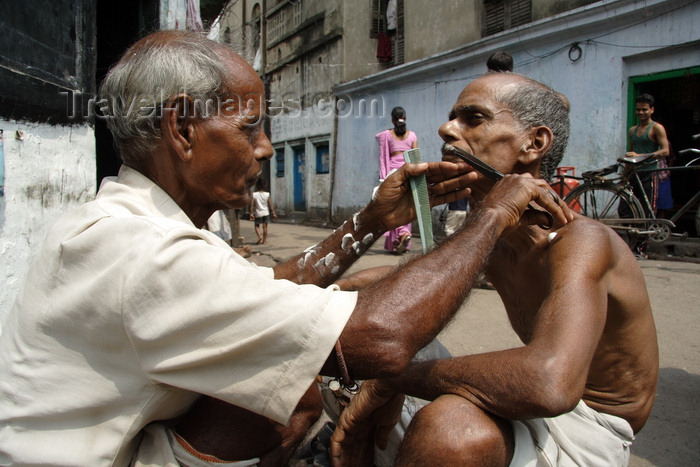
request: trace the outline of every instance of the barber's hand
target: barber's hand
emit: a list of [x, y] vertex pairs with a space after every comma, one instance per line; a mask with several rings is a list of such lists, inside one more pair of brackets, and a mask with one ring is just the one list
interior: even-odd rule
[[493, 186], [485, 198], [474, 209], [494, 209], [499, 213], [504, 224], [504, 232], [526, 225], [550, 225], [550, 220], [544, 210], [552, 216], [553, 223], [549, 227], [558, 228], [573, 220], [573, 214], [566, 204], [551, 188], [545, 180], [533, 178], [530, 174], [508, 174]]
[[443, 204], [465, 198], [470, 194], [470, 189], [466, 186], [477, 179], [477, 174], [466, 164], [447, 162], [439, 162], [415, 164], [407, 163], [390, 175], [380, 184], [373, 199], [367, 206], [368, 213], [379, 223], [383, 230], [389, 230], [408, 223], [415, 219], [416, 215], [410, 187], [410, 177], [425, 173], [429, 191], [431, 206]]
[[383, 450], [387, 447], [391, 431], [400, 419], [404, 398], [403, 394], [396, 393], [377, 380], [368, 380], [363, 383], [360, 391], [353, 398], [350, 404], [342, 413], [331, 439], [330, 453], [333, 467], [348, 466], [362, 466], [373, 465], [374, 444]]

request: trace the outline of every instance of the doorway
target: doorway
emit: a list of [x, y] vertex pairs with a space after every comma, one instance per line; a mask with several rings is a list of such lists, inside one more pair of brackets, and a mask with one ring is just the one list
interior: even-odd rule
[[[700, 141], [693, 141], [692, 136], [700, 133], [700, 66], [685, 69], [675, 70], [630, 78], [628, 101], [628, 128], [636, 124], [636, 117], [634, 112], [636, 96], [642, 93], [651, 94], [655, 100], [654, 112], [652, 119], [665, 127], [670, 144], [672, 156], [671, 165], [680, 166], [689, 162], [693, 157], [677, 155], [679, 150], [693, 147], [700, 148]], [[690, 199], [700, 186], [700, 171], [688, 172], [672, 171], [670, 178], [674, 207], [669, 215], [673, 215], [677, 209]], [[700, 235], [695, 228], [695, 217], [696, 207], [679, 219], [677, 231], [685, 231], [696, 237]]]
[[[95, 80], [98, 86], [110, 68], [119, 58], [127, 48], [139, 39], [158, 29], [159, 0], [129, 0], [120, 2], [104, 1], [96, 2], [96, 73]], [[96, 176], [98, 189], [104, 177], [117, 175], [121, 161], [113, 145], [113, 139], [103, 120], [98, 118], [95, 122], [96, 154]]]
[[304, 146], [297, 146], [292, 148], [293, 152], [293, 173], [294, 195], [294, 211], [306, 212], [306, 207], [305, 188], [306, 182], [305, 151]]

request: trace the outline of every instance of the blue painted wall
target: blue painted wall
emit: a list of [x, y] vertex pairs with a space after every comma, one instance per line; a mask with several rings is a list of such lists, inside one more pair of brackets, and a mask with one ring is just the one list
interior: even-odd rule
[[[378, 151], [374, 134], [391, 126], [390, 110], [398, 104], [407, 110], [407, 126], [417, 133], [424, 160], [439, 161], [441, 141], [437, 133], [459, 93], [468, 82], [486, 71], [485, 61], [494, 50], [506, 50], [514, 56], [515, 71], [541, 81], [566, 95], [571, 103], [571, 139], [562, 164], [576, 167], [577, 173], [610, 164], [625, 151], [627, 122], [627, 88], [630, 77], [692, 67], [700, 64], [700, 3], [689, 0], [670, 1], [651, 0], [644, 2], [626, 1], [600, 2], [490, 37], [456, 50], [441, 54], [335, 87], [333, 91], [339, 100], [336, 159], [332, 211], [337, 220], [345, 219], [366, 204], [378, 179]], [[358, 103], [372, 101], [378, 102], [379, 113], [358, 108]], [[352, 102], [352, 109], [342, 106], [342, 102]], [[580, 48], [580, 58], [577, 49], [571, 46], [577, 43]]]

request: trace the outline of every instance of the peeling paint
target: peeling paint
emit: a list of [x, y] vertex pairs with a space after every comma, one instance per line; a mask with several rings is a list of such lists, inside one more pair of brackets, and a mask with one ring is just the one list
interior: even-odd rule
[[[3, 252], [3, 260], [0, 264], [0, 280], [4, 284], [0, 299], [0, 323], [6, 318], [30, 266], [47, 231], [57, 218], [95, 197], [96, 185], [95, 134], [90, 125], [56, 126], [38, 123], [11, 121], [0, 119], [3, 134], [12, 136], [1, 141], [0, 158], [0, 170], [4, 171], [4, 183], [0, 180], [4, 193], [0, 207], [0, 242]], [[21, 135], [21, 140], [14, 136]]]

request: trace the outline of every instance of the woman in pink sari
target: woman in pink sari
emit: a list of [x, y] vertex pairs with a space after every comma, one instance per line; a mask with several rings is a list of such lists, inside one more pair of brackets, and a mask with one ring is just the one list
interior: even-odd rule
[[[392, 172], [404, 164], [403, 152], [418, 147], [417, 135], [406, 128], [406, 111], [401, 107], [395, 107], [391, 113], [394, 128], [383, 131], [376, 135], [379, 146], [379, 153], [380, 183]], [[410, 250], [411, 230], [411, 223], [386, 232], [385, 249], [390, 252], [400, 254]]]

